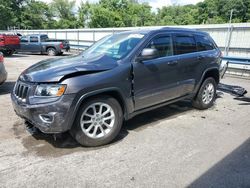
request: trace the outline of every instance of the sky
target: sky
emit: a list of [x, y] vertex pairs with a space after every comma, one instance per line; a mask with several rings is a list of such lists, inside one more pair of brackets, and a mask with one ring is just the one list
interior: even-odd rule
[[148, 2], [154, 10], [155, 9], [160, 8], [164, 6], [177, 5], [195, 4], [204, 0], [139, 0], [142, 2]]
[[[158, 8], [160, 8], [164, 6], [177, 5], [178, 5], [195, 4], [204, 0], [138, 0], [141, 2], [148, 2], [153, 9], [156, 10]], [[76, 0], [76, 5], [78, 6], [80, 3], [82, 1], [87, 2], [85, 1], [93, 2], [97, 2], [98, 0]], [[49, 3], [53, 0], [39, 0], [45, 2]]]

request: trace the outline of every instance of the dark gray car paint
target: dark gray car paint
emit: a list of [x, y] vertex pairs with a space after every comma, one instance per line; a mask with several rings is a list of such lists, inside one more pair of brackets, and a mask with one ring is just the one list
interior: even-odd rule
[[73, 73], [82, 73], [91, 71], [95, 71], [97, 72], [112, 69], [118, 65], [116, 61], [109, 57], [104, 55], [100, 55], [100, 56], [94, 58], [90, 58], [86, 59], [80, 55], [76, 56], [57, 59], [50, 59], [42, 61], [32, 66], [24, 71], [20, 76], [20, 80], [27, 82], [45, 83], [50, 82], [57, 82], [61, 81], [64, 77]]
[[[75, 116], [83, 101], [87, 98], [94, 95], [112, 92], [118, 95], [124, 105], [124, 118], [128, 119], [139, 113], [185, 98], [194, 96], [197, 92], [207, 71], [214, 70], [219, 71], [220, 53], [218, 49], [205, 52], [199, 52], [188, 54], [166, 57], [137, 63], [136, 58], [151, 39], [160, 34], [183, 33], [208, 35], [204, 33], [192, 30], [167, 28], [166, 29], [139, 31], [133, 31], [128, 33], [142, 33], [146, 35], [143, 39], [124, 59], [117, 61], [106, 56], [102, 56], [92, 59], [87, 59], [81, 56], [83, 55], [55, 60], [51, 60], [43, 61], [27, 69], [20, 75], [19, 80], [29, 83], [57, 83], [66, 84], [67, 88], [64, 96], [59, 100], [53, 103], [36, 105], [26, 104], [19, 104], [12, 93], [13, 106], [18, 115], [30, 121], [38, 127], [43, 127], [41, 124], [37, 123], [32, 114], [24, 114], [29, 109], [38, 110], [42, 114], [42, 109], [46, 108], [45, 112], [56, 112], [59, 108], [65, 109], [67, 105], [69, 110], [64, 110], [62, 114], [64, 118], [63, 128], [47, 128], [42, 130], [49, 133], [66, 131], [70, 129], [73, 124]], [[62, 99], [66, 105], [62, 107]], [[204, 56], [204, 62], [199, 56]], [[169, 64], [169, 62], [177, 62], [173, 64]], [[66, 98], [71, 96], [72, 99]], [[57, 125], [52, 126], [57, 127]]]

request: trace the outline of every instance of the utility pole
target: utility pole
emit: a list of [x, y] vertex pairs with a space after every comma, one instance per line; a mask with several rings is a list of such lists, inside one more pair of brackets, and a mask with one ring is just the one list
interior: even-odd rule
[[231, 29], [232, 25], [230, 24], [232, 24], [232, 20], [234, 9], [231, 9], [230, 14], [229, 24], [228, 28], [227, 35], [225, 43], [225, 48], [224, 53], [227, 57], [228, 55], [230, 42], [231, 40], [231, 34], [232, 30]]
[[234, 10], [233, 8], [230, 13], [230, 17], [229, 24], [233, 23], [232, 22], [232, 18]]

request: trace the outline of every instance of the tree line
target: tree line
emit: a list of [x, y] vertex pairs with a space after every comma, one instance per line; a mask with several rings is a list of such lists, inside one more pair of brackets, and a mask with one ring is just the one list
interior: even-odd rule
[[49, 29], [82, 28], [95, 28], [118, 27], [150, 26], [173, 25], [206, 24], [227, 23], [229, 19], [231, 10], [234, 10], [232, 22], [250, 22], [250, 0], [205, 0], [195, 5], [176, 6], [169, 6], [154, 10], [146, 3], [139, 3], [138, 0], [101, 0], [97, 3], [82, 2], [77, 8], [75, 0], [54, 0], [48, 4], [38, 0], [0, 0], [0, 29], [2, 30], [6, 29], [10, 26], [14, 26], [23, 29]]

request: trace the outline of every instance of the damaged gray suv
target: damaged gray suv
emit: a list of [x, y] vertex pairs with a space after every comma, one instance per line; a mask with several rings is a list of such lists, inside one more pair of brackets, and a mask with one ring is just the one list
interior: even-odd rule
[[60, 133], [69, 131], [76, 140], [84, 146], [99, 146], [109, 143], [118, 135], [124, 121], [129, 119], [138, 114], [184, 99], [192, 100], [193, 106], [199, 109], [207, 109], [213, 105], [216, 95], [216, 89], [220, 79], [219, 70], [221, 59], [221, 52], [208, 34], [200, 31], [186, 29], [168, 28], [154, 29], [124, 32], [105, 37], [96, 43], [80, 55], [58, 59], [53, 59], [42, 61], [30, 67], [21, 74], [17, 81], [11, 96], [15, 112], [21, 117], [45, 133]]

